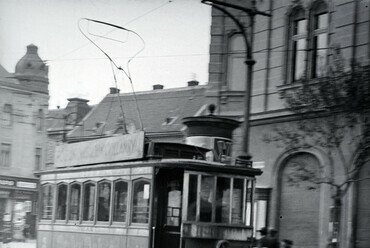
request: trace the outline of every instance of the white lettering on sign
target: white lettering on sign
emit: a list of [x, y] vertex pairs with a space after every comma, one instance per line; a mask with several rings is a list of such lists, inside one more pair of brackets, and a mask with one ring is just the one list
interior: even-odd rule
[[144, 132], [139, 132], [137, 133], [124, 135], [82, 142], [67, 144], [63, 144], [56, 147], [55, 154], [55, 167], [64, 167], [78, 165], [83, 165], [127, 160], [143, 158], [144, 152]]
[[15, 181], [7, 180], [0, 180], [0, 185], [9, 186], [14, 186], [15, 185]]
[[18, 181], [16, 185], [17, 187], [28, 188], [33, 189], [37, 188], [37, 184], [33, 182], [30, 182]]

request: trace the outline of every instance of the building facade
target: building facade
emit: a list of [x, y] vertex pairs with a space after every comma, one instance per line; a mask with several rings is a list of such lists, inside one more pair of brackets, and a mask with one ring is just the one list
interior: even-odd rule
[[[0, 157], [0, 229], [2, 237], [10, 239], [21, 240], [25, 238], [25, 232], [28, 239], [35, 236], [36, 205], [38, 197], [38, 180], [34, 173], [42, 169], [44, 165], [46, 148], [46, 141], [45, 116], [48, 110], [49, 91], [48, 90], [48, 66], [38, 57], [37, 46], [30, 44], [27, 48], [26, 54], [20, 59], [16, 65], [14, 73], [9, 73], [0, 65], [0, 106], [1, 110], [0, 139], [1, 150]], [[29, 226], [24, 233], [24, 228]]]
[[47, 151], [45, 165], [46, 163], [46, 168], [52, 167], [54, 163], [54, 159], [55, 147], [59, 144], [66, 141], [67, 137], [67, 133], [77, 126], [82, 125], [81, 120], [87, 115], [91, 109], [91, 106], [88, 105], [89, 100], [84, 99], [80, 98], [69, 98], [67, 106], [64, 108], [53, 109], [49, 109], [48, 114], [46, 118], [47, 140]]
[[[297, 147], [293, 150], [264, 141], [264, 135], [274, 133], [275, 128], [292, 125], [297, 117], [291, 112], [287, 111], [284, 100], [280, 98], [282, 92], [299, 86], [299, 80], [304, 78], [313, 83], [327, 73], [328, 64], [333, 63], [339, 50], [344, 69], [349, 68], [353, 60], [369, 63], [370, 55], [370, 24], [369, 20], [370, 12], [369, 1], [335, 0], [283, 0], [279, 1], [267, 0], [256, 0], [256, 6], [259, 11], [269, 13], [271, 17], [256, 15], [254, 27], [252, 47], [255, 61], [251, 94], [250, 136], [249, 147], [255, 166], [264, 170], [263, 175], [257, 180], [256, 215], [256, 229], [266, 226], [279, 230], [279, 239], [291, 239], [294, 243], [294, 247], [325, 247], [332, 239], [333, 224], [331, 217], [331, 187], [323, 184], [313, 190], [302, 187], [294, 187], [287, 182], [290, 165], [303, 161], [309, 168], [322, 168], [328, 163], [329, 157], [318, 147], [305, 148]], [[246, 86], [245, 46], [242, 35], [232, 19], [217, 9], [212, 8], [212, 18], [209, 73], [209, 89], [207, 93], [207, 102], [216, 104], [220, 115], [243, 118], [244, 97]], [[363, 181], [352, 184], [344, 198], [341, 217], [342, 223], [339, 240], [343, 247], [370, 247], [370, 242], [368, 224], [370, 220], [369, 205], [361, 198], [370, 192], [369, 181]], [[249, 24], [247, 16], [244, 12], [230, 8], [225, 8], [239, 19], [246, 28]], [[353, 151], [348, 141], [344, 158], [354, 163], [357, 151]], [[230, 0], [226, 2], [250, 8], [251, 1]], [[241, 129], [234, 133], [234, 143], [241, 144], [243, 138]], [[365, 175], [369, 169], [368, 161], [360, 170], [360, 175]], [[240, 144], [234, 151], [235, 156], [241, 153], [242, 148]], [[336, 177], [343, 177], [343, 171], [338, 167]]]

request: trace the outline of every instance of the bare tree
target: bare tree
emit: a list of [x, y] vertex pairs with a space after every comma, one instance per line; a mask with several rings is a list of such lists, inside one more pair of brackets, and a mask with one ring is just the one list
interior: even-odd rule
[[[310, 182], [309, 187], [314, 188], [321, 184], [327, 184], [331, 186], [331, 197], [333, 205], [333, 223], [332, 240], [338, 240], [340, 229], [340, 220], [342, 204], [342, 200], [351, 184], [360, 180], [370, 179], [366, 177], [359, 177], [358, 173], [362, 165], [366, 163], [370, 138], [370, 66], [352, 62], [350, 70], [345, 71], [338, 52], [333, 63], [326, 68], [326, 76], [311, 80], [303, 78], [293, 86], [281, 92], [281, 98], [285, 101], [286, 105], [297, 117], [297, 121], [284, 124], [277, 124], [274, 128], [272, 133], [265, 134], [264, 141], [268, 143], [272, 142], [287, 149], [294, 149], [302, 147], [310, 148], [315, 147], [323, 151], [328, 159], [328, 164], [322, 164], [318, 174], [303, 163], [294, 163], [294, 172], [288, 176], [288, 182], [293, 185], [305, 182]], [[353, 158], [354, 154], [359, 154], [354, 164]]]

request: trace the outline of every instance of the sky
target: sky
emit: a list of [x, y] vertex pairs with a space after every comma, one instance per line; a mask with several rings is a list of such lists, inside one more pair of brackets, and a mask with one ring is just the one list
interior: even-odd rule
[[[39, 55], [49, 66], [49, 108], [54, 110], [58, 106], [64, 108], [68, 103], [67, 98], [79, 97], [90, 100], [89, 104], [98, 104], [109, 91], [109, 87], [117, 87], [123, 92], [132, 92], [132, 88], [136, 91], [151, 90], [153, 84], [163, 84], [165, 88], [183, 87], [187, 85], [187, 81], [196, 79], [202, 84], [206, 84], [208, 79], [208, 71], [211, 13], [210, 7], [199, 2], [201, 0], [44, 0], [0, 0], [0, 64], [9, 72], [14, 72], [16, 64], [26, 52], [26, 45], [33, 44], [37, 46]], [[135, 31], [131, 32], [92, 22], [82, 18], [93, 19], [114, 24]], [[93, 44], [83, 34], [92, 40], [106, 53], [110, 56], [116, 65], [124, 70], [118, 71], [105, 55]], [[131, 75], [132, 85], [128, 79], [126, 74]], [[136, 54], [128, 66], [127, 62]]]

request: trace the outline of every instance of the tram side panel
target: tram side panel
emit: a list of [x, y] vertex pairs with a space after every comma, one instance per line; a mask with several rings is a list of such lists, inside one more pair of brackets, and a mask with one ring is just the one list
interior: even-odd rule
[[[40, 219], [38, 225], [38, 233], [37, 248], [92, 248], [97, 247], [123, 248], [127, 247], [147, 248], [149, 244], [149, 238], [150, 230], [149, 226], [152, 179], [152, 167], [142, 167], [126, 168], [120, 167], [112, 169], [88, 167], [77, 171], [65, 169], [41, 175], [41, 200]], [[108, 209], [109, 217], [99, 217], [105, 204]], [[107, 197], [104, 203], [105, 194]]]

